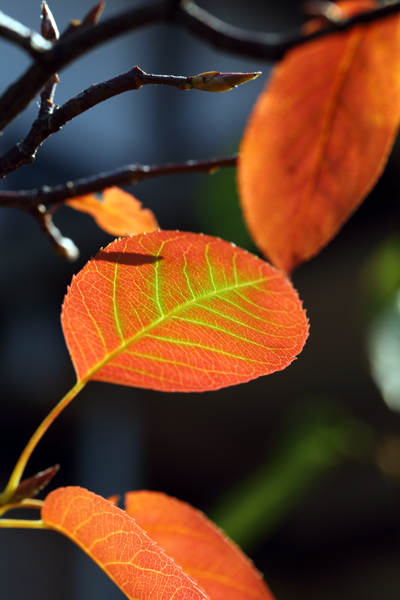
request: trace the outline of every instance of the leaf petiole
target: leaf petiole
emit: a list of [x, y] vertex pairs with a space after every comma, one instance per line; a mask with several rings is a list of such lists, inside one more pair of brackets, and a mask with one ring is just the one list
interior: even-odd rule
[[29, 508], [41, 510], [44, 501], [32, 499], [25, 499], [17, 503], [9, 504], [0, 507], [0, 517], [4, 515], [7, 511], [23, 508]]
[[16, 528], [39, 529], [50, 529], [42, 520], [31, 520], [9, 519], [0, 519], [0, 528]]
[[86, 384], [88, 379], [84, 379], [77, 382], [45, 418], [39, 426], [31, 438], [21, 454], [15, 466], [8, 483], [4, 491], [0, 496], [0, 505], [5, 505], [11, 499], [21, 480], [23, 472], [30, 457], [36, 446], [50, 426], [62, 411], [83, 388]]

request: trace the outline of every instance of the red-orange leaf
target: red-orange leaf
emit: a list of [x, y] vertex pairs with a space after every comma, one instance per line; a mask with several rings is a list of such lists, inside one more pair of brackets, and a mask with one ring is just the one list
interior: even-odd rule
[[131, 600], [204, 600], [208, 599], [199, 588], [163, 550], [152, 541], [130, 516], [103, 498], [79, 487], [58, 488], [48, 495], [42, 509], [42, 518], [48, 527], [68, 537], [90, 556]]
[[185, 503], [160, 493], [142, 491], [125, 494], [126, 510], [159, 546], [161, 546], [174, 561], [203, 588], [211, 600], [274, 600], [272, 595], [261, 576], [250, 561], [235, 544], [202, 513]]
[[239, 383], [285, 368], [301, 350], [307, 336], [308, 324], [296, 292], [283, 274], [256, 257], [222, 240], [199, 234], [159, 231], [151, 234], [117, 240], [98, 253], [73, 280], [63, 305], [62, 322], [65, 337], [79, 381], [92, 379], [165, 391], [205, 391]]
[[111, 187], [103, 191], [103, 201], [100, 201], [94, 194], [90, 194], [74, 198], [66, 201], [65, 204], [76, 210], [90, 214], [95, 220], [98, 226], [108, 233], [115, 236], [125, 236], [154, 231], [159, 227], [156, 218], [151, 210], [142, 208], [142, 204], [133, 196], [116, 187]]
[[[396, 16], [355, 27], [344, 33], [325, 37], [290, 51], [278, 66], [254, 108], [242, 141], [238, 173], [239, 190], [246, 223], [255, 242], [276, 266], [287, 272], [318, 253], [334, 236], [375, 184], [385, 165], [397, 132], [400, 116], [400, 16]], [[346, 16], [377, 6], [373, 1], [354, 0], [338, 3]]]

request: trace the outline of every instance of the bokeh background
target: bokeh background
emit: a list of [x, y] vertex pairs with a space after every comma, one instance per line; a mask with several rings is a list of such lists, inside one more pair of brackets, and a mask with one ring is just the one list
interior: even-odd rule
[[[399, 599], [400, 590], [400, 420], [397, 411], [400, 407], [400, 312], [397, 292], [400, 281], [399, 205], [400, 185], [400, 146], [396, 146], [385, 172], [374, 191], [333, 242], [319, 256], [297, 270], [293, 278], [310, 318], [311, 334], [303, 353], [287, 370], [240, 386], [200, 395], [164, 394], [91, 382], [46, 434], [28, 465], [27, 476], [59, 462], [62, 468], [51, 486], [80, 485], [105, 496], [141, 488], [163, 491], [201, 508], [240, 543], [264, 575], [277, 600]], [[138, 66], [150, 73], [192, 75], [206, 71], [264, 71], [261, 77], [226, 94], [184, 93], [175, 89], [150, 86], [116, 97], [74, 120], [45, 143], [34, 164], [6, 177], [0, 189], [24, 189], [61, 183], [133, 162], [150, 164], [225, 155], [236, 151], [251, 108], [266, 82], [273, 64], [218, 52], [177, 27], [156, 25], [131, 33], [88, 54], [62, 72], [55, 102], [60, 104], [91, 85]], [[60, 328], [60, 307], [71, 277], [111, 238], [95, 226], [90, 217], [62, 207], [54, 221], [80, 247], [81, 257], [71, 265], [55, 256], [33, 220], [16, 210], [0, 210], [0, 457], [0, 482], [3, 487], [21, 450], [41, 420], [76, 381]], [[0, 581], [2, 597], [68, 600], [116, 600], [125, 597], [77, 547], [54, 532], [0, 530]], [[201, 231], [253, 248], [240, 218], [233, 168], [212, 175], [175, 176], [141, 183], [129, 190], [154, 211], [162, 228]], [[205, 1], [198, 3], [229, 23], [255, 30], [284, 32], [300, 25], [305, 19], [296, 1], [234, 0]], [[1, 90], [5, 89], [31, 62], [21, 50], [1, 40]], [[82, 17], [92, 7], [92, 0], [52, 0], [50, 7], [61, 31], [71, 19]], [[39, 31], [40, 3], [27, 0], [3, 3], [2, 11]], [[35, 103], [2, 134], [1, 154], [25, 136], [38, 111]], [[128, 0], [109, 0], [104, 17], [120, 12], [134, 3]]]

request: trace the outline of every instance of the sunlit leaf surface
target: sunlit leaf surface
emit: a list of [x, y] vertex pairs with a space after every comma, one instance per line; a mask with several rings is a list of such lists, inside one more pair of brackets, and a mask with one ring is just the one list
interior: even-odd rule
[[115, 236], [125, 236], [154, 231], [159, 227], [157, 221], [151, 210], [143, 208], [141, 203], [132, 195], [116, 187], [111, 187], [103, 191], [103, 198], [101, 202], [94, 194], [90, 194], [78, 197], [65, 201], [65, 204], [78, 211], [90, 214], [95, 220], [98, 226], [108, 233]]
[[159, 231], [154, 233], [115, 241], [95, 256], [73, 280], [63, 305], [62, 324], [66, 340], [79, 380], [92, 379], [165, 391], [199, 391], [216, 389], [246, 381], [285, 368], [302, 349], [308, 332], [308, 324], [296, 292], [287, 277], [260, 259], [222, 240], [199, 234]]
[[[400, 16], [396, 16], [355, 27], [344, 33], [328, 36], [290, 51], [277, 67], [253, 110], [241, 144], [238, 177], [239, 190], [246, 223], [255, 242], [272, 263], [284, 271], [290, 271], [299, 264], [317, 254], [334, 236], [376, 183], [384, 168], [398, 129], [400, 114]], [[373, 1], [354, 0], [339, 4], [345, 16], [376, 7]]]
[[260, 575], [251, 562], [233, 542], [202, 513], [185, 503], [160, 493], [141, 491], [127, 493], [125, 497], [126, 510], [148, 534], [153, 540], [157, 542], [176, 563], [201, 586], [212, 600], [273, 600], [273, 596]]
[[189, 577], [146, 534], [131, 517], [105, 499], [79, 487], [58, 488], [48, 495], [42, 509], [42, 519], [51, 528], [68, 537], [93, 559], [131, 600], [207, 600], [207, 597]]

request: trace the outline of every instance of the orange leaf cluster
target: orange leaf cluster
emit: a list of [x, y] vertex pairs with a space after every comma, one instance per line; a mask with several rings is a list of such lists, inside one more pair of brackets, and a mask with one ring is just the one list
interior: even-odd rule
[[107, 500], [79, 487], [58, 488], [48, 495], [42, 509], [42, 519], [48, 527], [68, 537], [92, 558], [131, 600], [168, 600], [172, 598], [179, 600], [274, 600], [262, 577], [249, 560], [233, 542], [200, 512], [184, 503], [159, 493], [147, 492], [131, 492], [126, 495], [126, 513]]
[[[396, 16], [352, 28], [348, 31], [319, 39], [290, 51], [274, 71], [270, 81], [255, 106], [241, 143], [238, 173], [238, 183], [245, 220], [255, 242], [277, 267], [287, 272], [319, 252], [334, 236], [376, 183], [384, 168], [398, 129], [400, 116], [400, 16]], [[337, 3], [344, 15], [349, 16], [377, 6], [372, 0], [351, 0]]]
[[206, 596], [194, 582], [167, 556], [163, 550], [152, 541], [130, 516], [103, 498], [76, 486], [58, 489], [48, 495], [42, 509], [42, 519], [48, 527], [68, 537], [91, 557], [131, 600], [172, 600], [207, 600]]
[[76, 210], [89, 214], [94, 218], [98, 226], [111, 235], [123, 237], [125, 236], [154, 231], [158, 229], [158, 224], [156, 218], [151, 210], [142, 208], [142, 204], [133, 196], [116, 187], [111, 187], [103, 191], [103, 200], [101, 201], [93, 194], [86, 195], [67, 200], [65, 204]]

